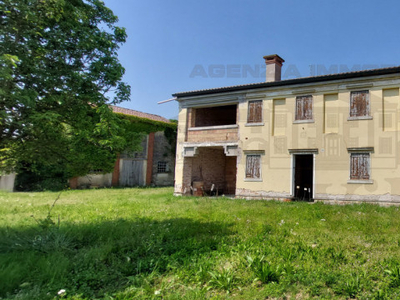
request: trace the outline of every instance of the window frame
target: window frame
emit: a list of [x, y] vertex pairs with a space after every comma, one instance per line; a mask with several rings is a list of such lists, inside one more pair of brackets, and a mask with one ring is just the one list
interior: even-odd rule
[[[348, 120], [372, 120], [371, 111], [370, 90], [356, 90], [350, 92], [349, 103], [349, 115]], [[365, 94], [365, 98], [366, 104], [364, 105], [363, 114], [357, 114], [357, 107], [354, 103], [356, 99], [356, 96], [361, 94]]]
[[[311, 95], [304, 95], [300, 96], [296, 96], [295, 101], [295, 118], [294, 123], [310, 123], [314, 122], [314, 105], [313, 96]], [[311, 113], [309, 116], [304, 110], [304, 103], [301, 103], [308, 100], [311, 102]], [[303, 105], [303, 107], [301, 107], [301, 110], [299, 110], [299, 105]], [[302, 111], [301, 115], [300, 116], [298, 111]]]
[[[263, 120], [263, 100], [250, 100], [248, 101], [247, 110], [247, 121], [246, 126], [259, 126], [264, 125]], [[260, 110], [258, 114], [256, 114], [256, 103], [259, 103], [260, 108], [258, 109]], [[253, 111], [253, 119], [252, 117], [251, 119], [251, 115]], [[254, 105], [254, 107], [250, 107], [252, 106], [253, 103]], [[257, 118], [254, 117], [256, 115]]]

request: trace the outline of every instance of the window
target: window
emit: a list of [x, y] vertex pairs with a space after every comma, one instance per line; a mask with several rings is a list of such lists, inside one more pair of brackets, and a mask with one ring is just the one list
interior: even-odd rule
[[296, 121], [301, 120], [313, 120], [313, 98], [310, 94], [306, 96], [297, 96], [296, 99], [296, 110], [295, 119]]
[[246, 158], [246, 179], [261, 179], [261, 155], [247, 155]]
[[248, 112], [247, 123], [261, 123], [262, 121], [262, 100], [259, 100], [255, 101], [249, 101], [248, 104]]
[[363, 91], [357, 91], [351, 92], [350, 97], [350, 118], [370, 117], [370, 104], [369, 93], [368, 89]]
[[157, 172], [160, 173], [166, 173], [168, 171], [167, 168], [167, 163], [163, 161], [159, 161], [157, 167]]
[[365, 183], [372, 184], [374, 180], [371, 180], [370, 167], [371, 159], [371, 155], [374, 151], [374, 147], [361, 147], [357, 148], [346, 148], [350, 154], [350, 179], [347, 183]]
[[350, 180], [369, 180], [370, 178], [370, 153], [351, 153], [350, 156]]

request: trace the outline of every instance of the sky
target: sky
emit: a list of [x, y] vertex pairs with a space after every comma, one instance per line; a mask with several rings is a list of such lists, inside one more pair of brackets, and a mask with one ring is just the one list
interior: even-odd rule
[[400, 1], [394, 0], [234, 0], [103, 0], [119, 19], [118, 26], [125, 27], [128, 35], [127, 42], [119, 49], [119, 59], [126, 70], [123, 80], [131, 85], [131, 101], [120, 103], [119, 106], [159, 115], [171, 119], [176, 119], [178, 114], [178, 105], [176, 101], [160, 104], [156, 103], [171, 98], [173, 93], [265, 81], [265, 64], [263, 56], [276, 53], [285, 60], [282, 71], [282, 80], [286, 79], [400, 65]]

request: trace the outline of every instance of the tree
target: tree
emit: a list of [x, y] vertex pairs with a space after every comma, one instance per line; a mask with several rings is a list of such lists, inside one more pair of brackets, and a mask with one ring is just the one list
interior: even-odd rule
[[59, 171], [66, 177], [83, 175], [93, 169], [101, 169], [105, 171], [112, 169], [117, 153], [125, 149], [136, 150], [141, 139], [141, 134], [128, 131], [128, 121], [113, 114], [108, 104], [115, 104], [129, 99], [131, 87], [120, 80], [125, 72], [117, 57], [117, 51], [126, 38], [125, 30], [115, 25], [118, 19], [100, 0], [0, 0], [0, 170], [6, 171], [23, 169], [38, 174], [44, 170], [48, 173]]

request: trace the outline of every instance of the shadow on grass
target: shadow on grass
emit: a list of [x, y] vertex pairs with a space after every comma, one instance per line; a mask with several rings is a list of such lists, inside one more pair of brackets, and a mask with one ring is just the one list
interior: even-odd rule
[[79, 295], [89, 298], [112, 294], [125, 289], [133, 278], [156, 273], [161, 276], [181, 267], [190, 267], [190, 261], [206, 258], [223, 243], [230, 243], [232, 233], [231, 228], [232, 224], [194, 220], [186, 218], [177, 218], [158, 221], [146, 218], [139, 218], [132, 220], [120, 219], [87, 224], [72, 223], [50, 224], [49, 226], [24, 229], [20, 228], [0, 228], [0, 297], [14, 297], [19, 294], [29, 297], [53, 298], [60, 289], [66, 289], [69, 295]]

